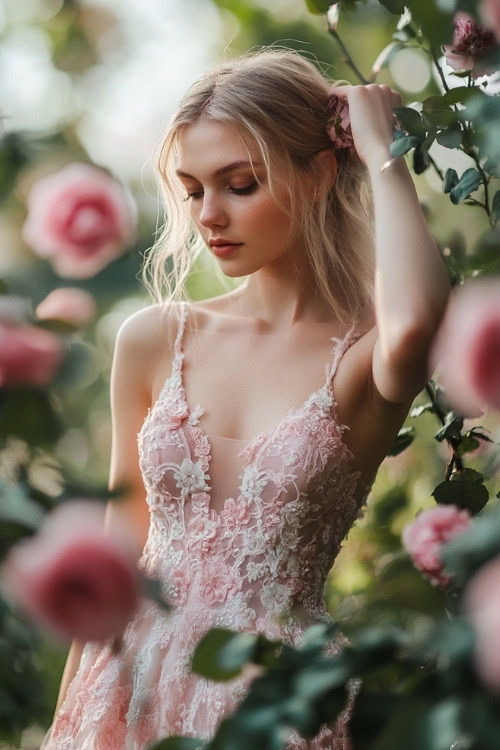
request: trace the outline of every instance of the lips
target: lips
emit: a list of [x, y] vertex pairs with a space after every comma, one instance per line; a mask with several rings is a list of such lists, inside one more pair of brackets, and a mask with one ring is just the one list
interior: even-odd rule
[[223, 244], [219, 245], [211, 244], [212, 251], [215, 256], [219, 257], [224, 257], [228, 256], [232, 254], [236, 251], [238, 247], [244, 243], [229, 243], [227, 244]]

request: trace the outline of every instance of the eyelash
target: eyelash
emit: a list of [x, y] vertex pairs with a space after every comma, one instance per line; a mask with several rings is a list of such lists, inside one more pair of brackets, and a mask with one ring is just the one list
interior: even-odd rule
[[[257, 183], [253, 182], [250, 186], [243, 188], [229, 188], [234, 194], [239, 195], [247, 195], [252, 193], [257, 187]], [[196, 192], [190, 193], [186, 196], [185, 196], [183, 200], [186, 201], [192, 198], [197, 200], [197, 196], [199, 196], [202, 191], [198, 191]]]

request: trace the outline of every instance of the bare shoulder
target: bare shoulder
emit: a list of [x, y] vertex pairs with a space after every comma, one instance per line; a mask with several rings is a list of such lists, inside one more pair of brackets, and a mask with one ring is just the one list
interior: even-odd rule
[[116, 338], [113, 367], [126, 375], [142, 393], [146, 400], [150, 403], [151, 387], [159, 362], [164, 359], [169, 360], [179, 323], [180, 309], [180, 303], [176, 302], [150, 305], [132, 314], [121, 324]]

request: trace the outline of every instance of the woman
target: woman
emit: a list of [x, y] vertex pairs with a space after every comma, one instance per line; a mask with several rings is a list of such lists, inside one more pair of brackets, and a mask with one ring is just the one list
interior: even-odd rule
[[[343, 540], [363, 506], [380, 465], [427, 378], [427, 353], [445, 307], [450, 286], [443, 262], [427, 228], [408, 169], [402, 156], [385, 169], [400, 95], [383, 85], [333, 87], [309, 61], [293, 51], [270, 49], [225, 63], [196, 82], [182, 99], [160, 144], [157, 164], [168, 220], [145, 265], [148, 287], [163, 300], [131, 316], [118, 332], [111, 388], [113, 431], [110, 485], [129, 484], [129, 500], [109, 504], [108, 522], [124, 514], [136, 529], [140, 569], [162, 581], [165, 595], [175, 608], [162, 615], [155, 604], [146, 601], [125, 632], [121, 653], [113, 653], [112, 644], [73, 644], [62, 681], [49, 749], [145, 748], [152, 740], [173, 734], [211, 738], [220, 720], [244, 695], [254, 671], [223, 685], [190, 674], [190, 657], [203, 632], [214, 626], [257, 631], [295, 645], [310, 622], [330, 619], [323, 603], [323, 584]], [[172, 299], [181, 296], [193, 259], [207, 246], [224, 277], [245, 280], [226, 294], [196, 304]], [[337, 722], [308, 743], [293, 733], [286, 747], [348, 749], [348, 717], [357, 686], [352, 684], [349, 703]], [[330, 654], [338, 651], [345, 638], [330, 643]]]

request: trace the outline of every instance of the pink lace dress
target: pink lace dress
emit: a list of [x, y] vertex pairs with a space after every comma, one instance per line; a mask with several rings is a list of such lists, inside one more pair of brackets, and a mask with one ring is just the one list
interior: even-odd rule
[[[188, 306], [182, 302], [171, 373], [138, 434], [139, 457], [150, 513], [150, 531], [138, 565], [147, 575], [161, 580], [165, 595], [175, 608], [164, 614], [151, 600], [145, 600], [124, 633], [122, 652], [114, 654], [110, 644], [86, 643], [78, 670], [42, 746], [44, 750], [141, 750], [154, 740], [173, 734], [210, 739], [220, 721], [244, 696], [255, 673], [251, 666], [242, 676], [221, 684], [190, 673], [190, 657], [201, 636], [211, 627], [256, 631], [296, 646], [306, 626], [316, 621], [332, 622], [323, 602], [325, 580], [343, 540], [365, 503], [370, 487], [351, 466], [353, 456], [342, 439], [347, 426], [338, 424], [332, 381], [341, 357], [357, 337], [353, 325], [342, 340], [334, 337], [333, 362], [327, 363], [325, 384], [297, 408], [292, 408], [274, 428], [249, 442], [208, 436], [198, 424], [204, 407], [187, 404], [182, 375], [182, 339]], [[352, 682], [346, 708], [333, 727], [324, 725], [317, 737], [307, 742], [291, 731], [288, 750], [349, 750], [348, 721], [353, 698], [360, 684]], [[347, 639], [342, 634], [331, 641], [326, 652], [335, 654]]]

